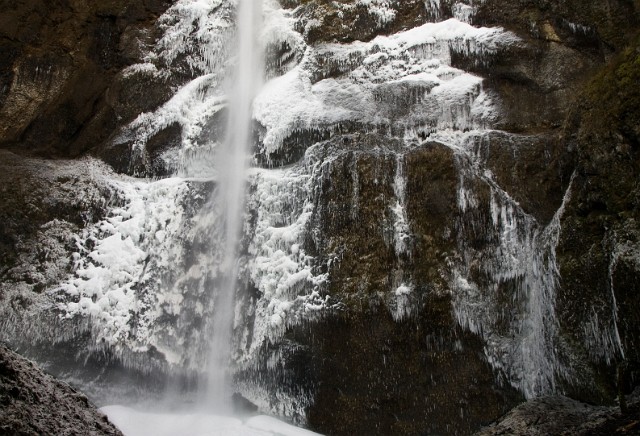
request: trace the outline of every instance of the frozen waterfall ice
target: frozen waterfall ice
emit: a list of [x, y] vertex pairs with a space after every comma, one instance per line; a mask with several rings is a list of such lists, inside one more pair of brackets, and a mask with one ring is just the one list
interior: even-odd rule
[[226, 138], [221, 147], [217, 156], [218, 184], [214, 200], [215, 206], [219, 208], [224, 221], [224, 241], [222, 271], [222, 280], [215, 299], [207, 364], [207, 377], [205, 397], [210, 406], [223, 411], [228, 407], [230, 393], [229, 389], [228, 370], [231, 352], [231, 339], [233, 319], [233, 303], [237, 279], [238, 249], [243, 220], [246, 175], [251, 136], [251, 112], [252, 100], [260, 85], [263, 68], [257, 35], [259, 31], [262, 14], [261, 2], [252, 0], [238, 0], [238, 19], [236, 66], [234, 71]]

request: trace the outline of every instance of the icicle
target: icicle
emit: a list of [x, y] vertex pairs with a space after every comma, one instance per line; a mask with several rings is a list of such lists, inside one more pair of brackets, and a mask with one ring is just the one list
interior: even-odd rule
[[[558, 377], [568, 376], [556, 353], [558, 322], [555, 312], [555, 296], [558, 274], [555, 253], [560, 233], [560, 220], [569, 199], [573, 177], [560, 207], [547, 227], [541, 230], [534, 219], [524, 213], [512, 199], [489, 179], [485, 179], [491, 188], [490, 208], [492, 229], [486, 229], [497, 236], [497, 245], [493, 253], [476, 253], [461, 240], [461, 248], [469, 262], [477, 255], [483, 255], [482, 271], [492, 279], [496, 286], [493, 293], [506, 284], [512, 283], [512, 312], [505, 314], [498, 296], [490, 293], [492, 289], [479, 289], [467, 276], [471, 265], [462, 265], [462, 269], [456, 273], [453, 282], [455, 289], [455, 314], [460, 325], [484, 337], [487, 342], [485, 350], [488, 359], [495, 369], [504, 372], [512, 385], [522, 391], [528, 398], [555, 392]], [[515, 332], [515, 336], [503, 336], [497, 326], [508, 321], [510, 333]], [[468, 203], [463, 197], [459, 201], [462, 206]], [[463, 213], [469, 209], [461, 208]]]
[[394, 220], [393, 226], [394, 232], [394, 241], [395, 251], [397, 255], [403, 254], [409, 252], [409, 245], [411, 241], [411, 233], [409, 228], [406, 210], [406, 181], [405, 156], [399, 153], [396, 157], [396, 167], [393, 188], [396, 199], [396, 204], [392, 209]]

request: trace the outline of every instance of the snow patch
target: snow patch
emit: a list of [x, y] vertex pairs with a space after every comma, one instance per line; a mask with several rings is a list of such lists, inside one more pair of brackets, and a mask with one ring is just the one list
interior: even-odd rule
[[162, 436], [194, 435], [203, 436], [317, 436], [320, 434], [291, 425], [272, 417], [263, 415], [244, 418], [214, 415], [196, 412], [183, 414], [142, 412], [128, 407], [114, 405], [104, 407], [100, 409], [119, 430], [126, 436], [145, 436], [149, 435]]
[[[150, 250], [158, 257], [157, 266], [168, 265], [170, 261], [169, 245], [176, 241], [166, 235], [174, 236], [179, 229], [181, 219], [180, 210], [174, 205], [187, 189], [182, 179], [167, 179], [152, 183], [113, 179], [111, 184], [121, 204], [113, 207], [105, 219], [86, 229], [76, 237], [76, 251], [74, 255], [74, 272], [67, 282], [50, 292], [59, 298], [65, 293], [69, 296], [57, 305], [66, 319], [78, 316], [92, 316], [96, 325], [96, 340], [113, 345], [136, 344], [144, 349], [149, 342], [148, 332], [143, 323], [133, 332], [131, 328], [131, 319], [150, 309], [138, 298], [138, 290], [142, 283], [150, 278], [150, 272], [146, 270]], [[163, 235], [162, 242], [149, 236]], [[152, 324], [153, 319], [147, 318], [147, 325]]]

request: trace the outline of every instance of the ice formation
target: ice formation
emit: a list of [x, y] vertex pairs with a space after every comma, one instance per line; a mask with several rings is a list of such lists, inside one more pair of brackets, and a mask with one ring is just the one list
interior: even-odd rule
[[[481, 56], [493, 53], [501, 46], [516, 43], [518, 38], [502, 29], [476, 28], [453, 18], [443, 22], [427, 24], [389, 37], [381, 36], [368, 43], [336, 44], [321, 45], [308, 50], [300, 64], [288, 73], [267, 83], [255, 102], [255, 119], [267, 129], [261, 142], [263, 154], [269, 155], [279, 150], [284, 139], [297, 130], [325, 129], [345, 121], [357, 121], [373, 126], [391, 126], [395, 129], [427, 128], [435, 130], [480, 128], [488, 124], [493, 114], [481, 87], [482, 78], [452, 67], [450, 54], [452, 50], [461, 51], [468, 55]], [[397, 98], [403, 98], [403, 87], [415, 90], [407, 104], [412, 110], [398, 114]], [[343, 73], [339, 78], [327, 78], [317, 81], [314, 76], [328, 74], [334, 68]]]
[[[485, 351], [491, 364], [505, 373], [509, 382], [530, 398], [555, 392], [558, 377], [570, 377], [568, 370], [562, 366], [557, 354], [557, 337], [558, 323], [555, 313], [555, 295], [558, 277], [555, 253], [560, 231], [560, 222], [565, 204], [569, 201], [570, 185], [565, 194], [564, 201], [547, 227], [541, 227], [534, 218], [523, 212], [516, 202], [495, 184], [490, 173], [481, 175], [491, 187], [491, 217], [498, 242], [490, 258], [475, 252], [459, 237], [459, 244], [466, 255], [460, 269], [455, 272], [454, 295], [454, 308], [459, 324], [484, 337], [487, 342]], [[492, 279], [493, 288], [482, 289], [469, 278], [471, 264], [479, 262], [477, 256], [482, 256], [481, 271]], [[464, 210], [474, 205], [473, 194], [462, 187], [459, 192], [459, 203]], [[500, 287], [510, 286], [508, 294], [501, 297]], [[505, 322], [510, 323], [507, 331], [498, 326]]]

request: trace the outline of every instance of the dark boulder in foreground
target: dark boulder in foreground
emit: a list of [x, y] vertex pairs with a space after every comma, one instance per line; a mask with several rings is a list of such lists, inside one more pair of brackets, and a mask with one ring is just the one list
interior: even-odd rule
[[45, 373], [32, 362], [22, 357], [0, 344], [0, 434], [17, 435], [122, 435], [120, 431], [108, 421], [107, 417], [99, 412], [84, 395], [78, 392], [68, 385], [57, 380]]
[[636, 389], [633, 394], [627, 397], [627, 405], [623, 413], [619, 407], [598, 407], [579, 402], [563, 396], [557, 396], [538, 398], [521, 405], [514, 409], [494, 424], [477, 433], [476, 436], [517, 435], [525, 436], [542, 435], [580, 435], [584, 436], [617, 435], [635, 435], [640, 434], [640, 389]]

